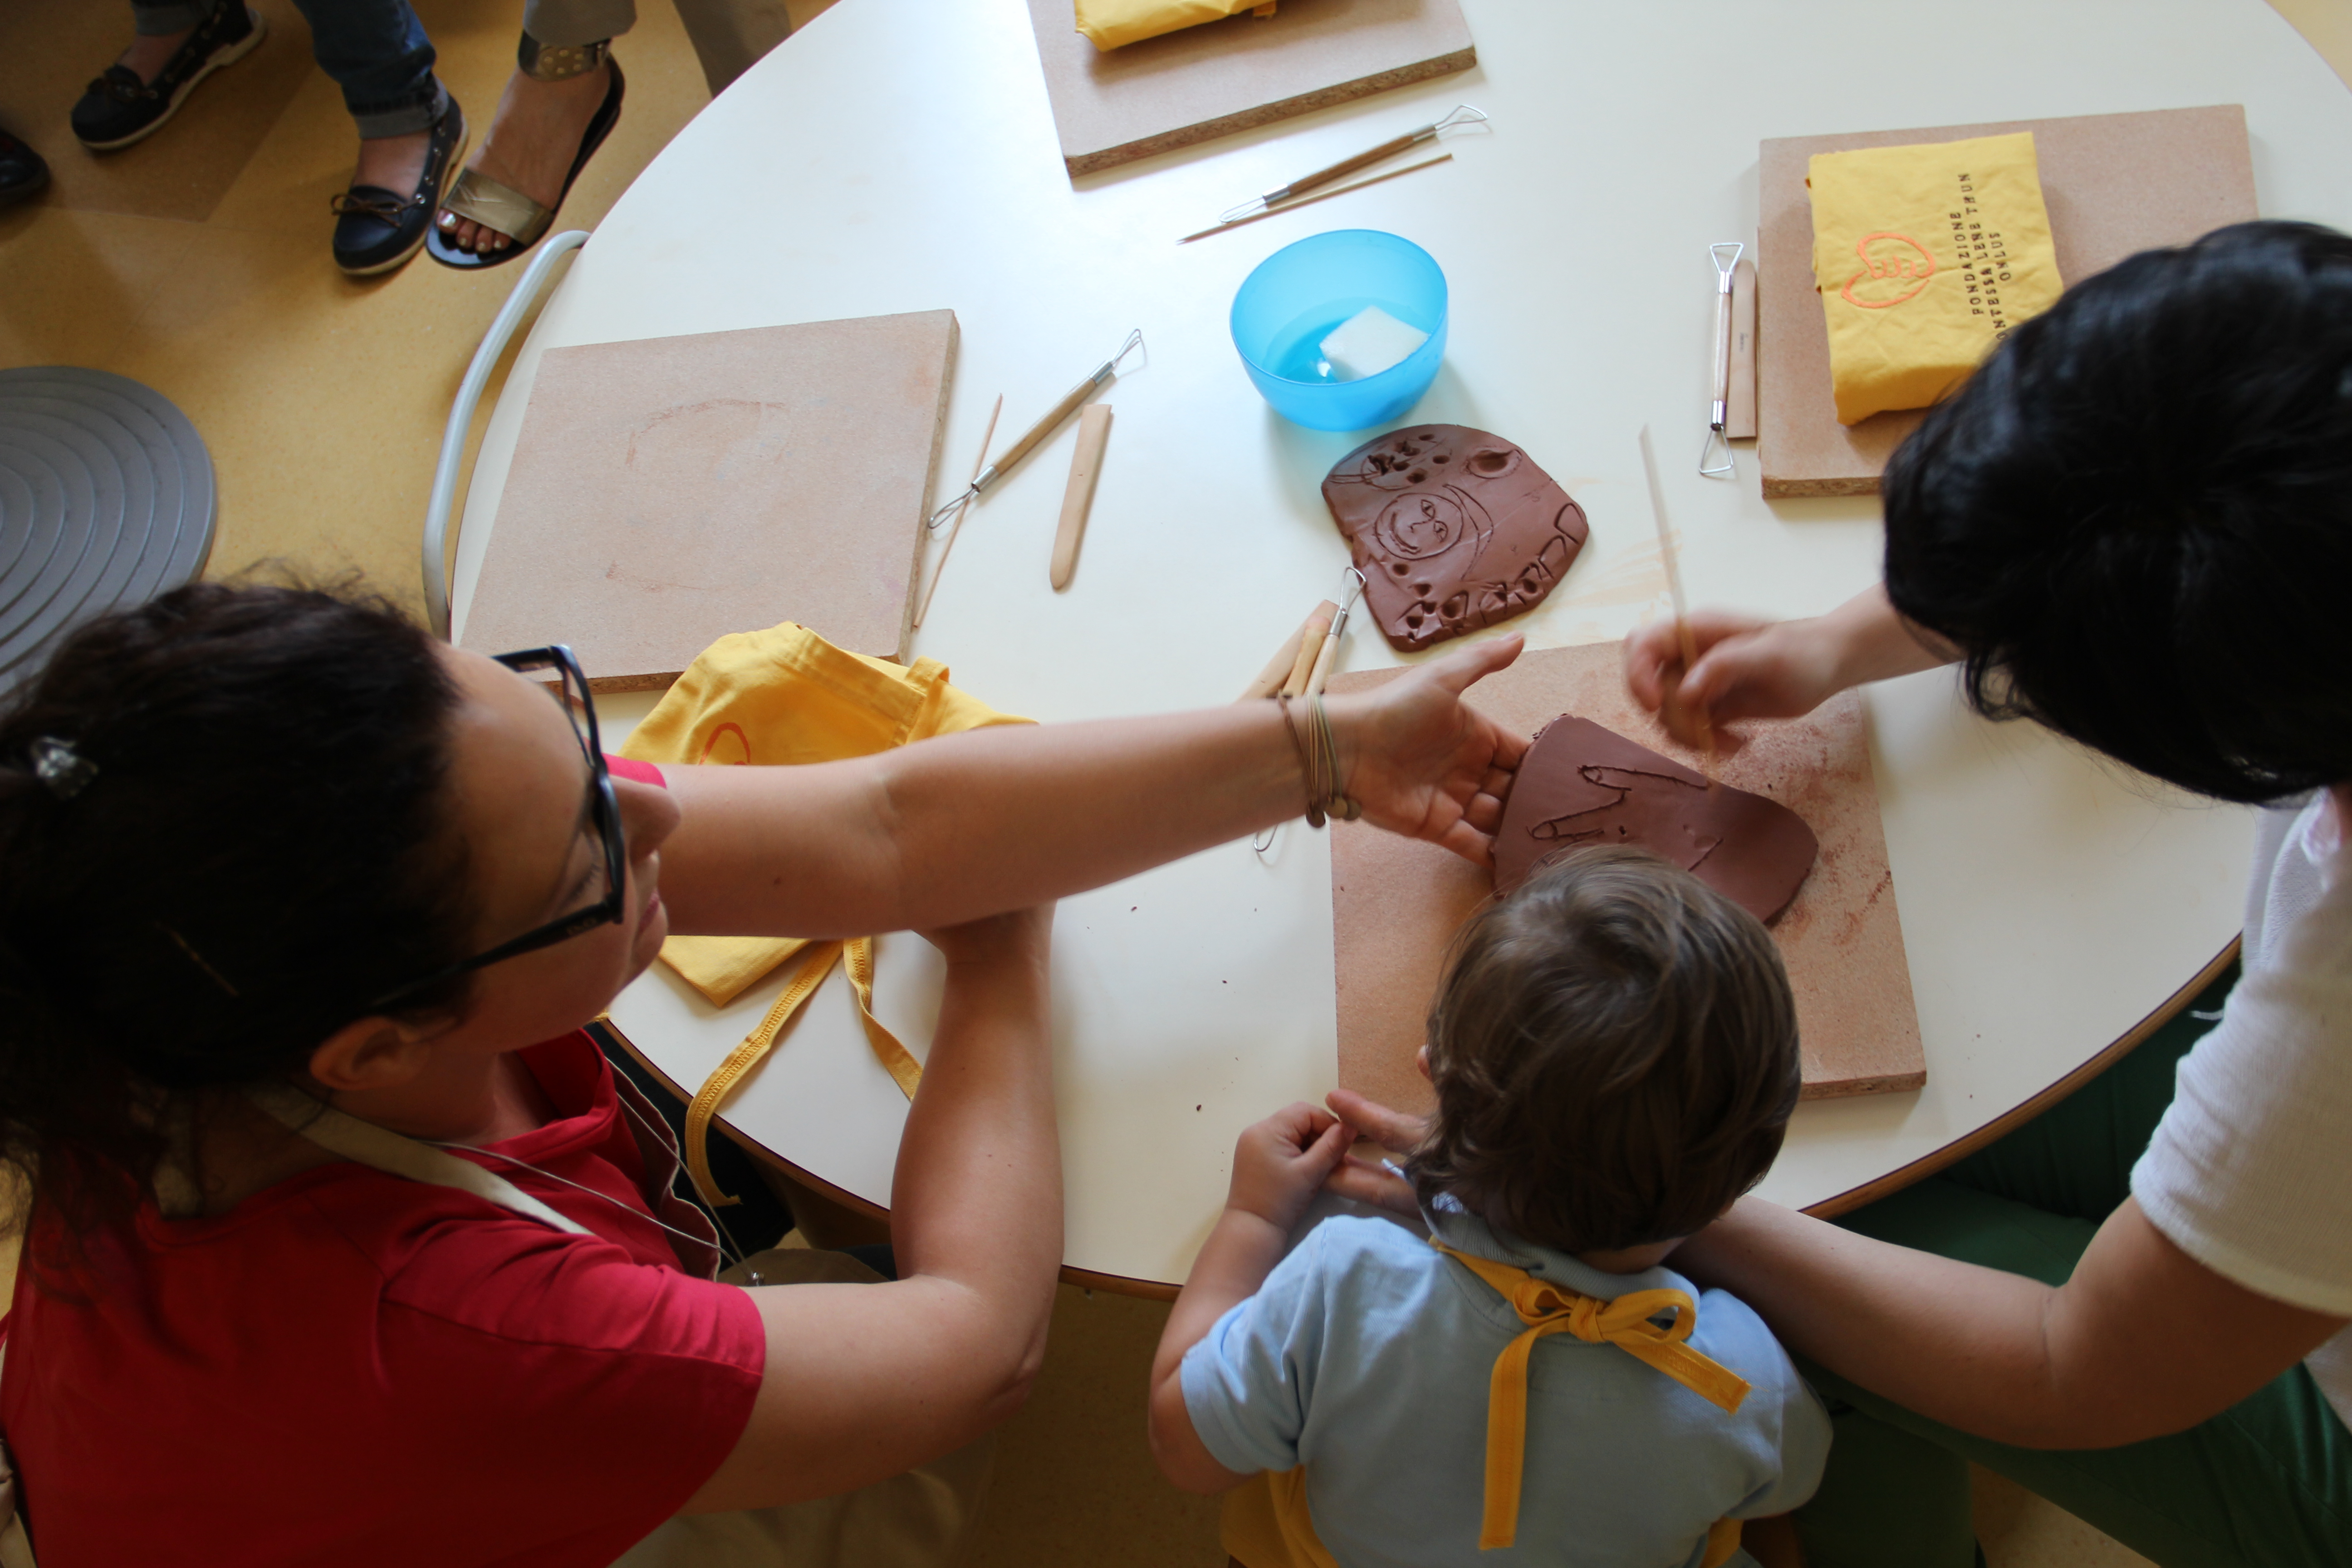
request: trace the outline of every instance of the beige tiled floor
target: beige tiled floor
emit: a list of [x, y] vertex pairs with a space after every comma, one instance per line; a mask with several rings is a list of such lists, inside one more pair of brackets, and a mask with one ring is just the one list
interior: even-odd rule
[[[262, 52], [205, 84], [181, 119], [152, 141], [101, 162], [85, 156], [64, 133], [64, 107], [128, 33], [125, 13], [99, 0], [11, 0], [0, 16], [0, 122], [38, 142], [58, 173], [43, 201], [0, 216], [0, 366], [67, 362], [111, 369], [152, 384], [185, 409], [210, 442], [221, 479], [221, 526], [210, 569], [217, 575], [275, 556], [318, 573], [356, 568], [403, 599], [417, 597], [416, 542], [441, 425], [467, 358], [517, 275], [511, 268], [463, 276], [422, 260], [380, 281], [343, 280], [329, 266], [327, 198], [349, 178], [352, 132], [331, 83], [307, 65], [308, 34], [289, 0], [254, 0], [273, 27]], [[1165, 1306], [1062, 1288], [1048, 1359], [1035, 1398], [1005, 1431], [996, 1492], [971, 1560], [974, 1568], [1118, 1563], [1121, 1568], [1217, 1568], [1214, 1507], [1161, 1484], [1143, 1447], [1143, 1383]], [[630, 78], [624, 120], [566, 203], [563, 226], [592, 226], [707, 95], [690, 48], [668, 6], [651, 3], [618, 51]], [[1980, 1474], [1977, 1521], [1993, 1568], [2128, 1568], [2144, 1561], [2027, 1492]], [[419, 0], [447, 82], [480, 126], [509, 67], [518, 7], [513, 0]], [[2342, 0], [2273, 1], [2352, 82], [2352, 5]], [[833, 0], [795, 0], [794, 16], [806, 21]]]

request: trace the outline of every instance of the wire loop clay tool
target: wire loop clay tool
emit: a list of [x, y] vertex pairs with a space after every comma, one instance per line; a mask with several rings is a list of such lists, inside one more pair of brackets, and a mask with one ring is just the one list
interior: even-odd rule
[[1716, 242], [1709, 249], [1717, 275], [1717, 321], [1713, 356], [1712, 395], [1708, 433], [1703, 444], [1699, 472], [1707, 478], [1727, 478], [1737, 472], [1727, 433], [1730, 383], [1733, 329], [1733, 297], [1735, 270], [1746, 247], [1740, 242]]
[[[1696, 640], [1688, 619], [1687, 604], [1668, 523], [1649, 426], [1645, 423], [1640, 433], [1639, 441], [1663, 565], [1667, 580], [1685, 675], [1694, 668], [1697, 661]], [[1706, 760], [1703, 772], [1710, 790], [1715, 783], [1716, 746], [1711, 723], [1703, 709], [1697, 715], [1706, 743]]]
[[967, 504], [982, 495], [1083, 405], [1092, 393], [1115, 376], [1123, 359], [1142, 347], [1143, 336], [1139, 328], [1131, 331], [1116, 354], [1091, 372], [1022, 436], [994, 462], [987, 465], [972, 479], [967, 489], [935, 510], [926, 526], [935, 531]]
[[[1185, 237], [1179, 243], [1188, 243], [1272, 214], [1289, 205], [1305, 205], [1306, 194], [1438, 137], [1444, 131], [1469, 125], [1488, 123], [1488, 115], [1473, 106], [1461, 103], [1441, 120], [1415, 129], [1353, 156], [1299, 177], [1227, 210], [1213, 226]], [[1343, 188], [1354, 189], [1450, 159], [1450, 153]], [[1331, 190], [1326, 195], [1341, 194]]]
[[[935, 595], [948, 558], [960, 533], [962, 515], [959, 510], [956, 521], [942, 546], [940, 560], [932, 573], [929, 584], [913, 618], [912, 626], [919, 629], [922, 625], [932, 599]], [[988, 447], [1003, 407], [1003, 398], [1001, 393], [994, 401], [973, 466], [975, 479], [985, 462]], [[969, 487], [957, 504], [961, 506], [969, 500], [971, 493]]]

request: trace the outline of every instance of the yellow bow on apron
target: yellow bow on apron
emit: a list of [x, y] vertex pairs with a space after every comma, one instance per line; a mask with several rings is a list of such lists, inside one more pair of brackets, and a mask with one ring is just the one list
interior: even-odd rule
[[[1497, 1357], [1490, 1380], [1481, 1551], [1515, 1545], [1524, 1462], [1528, 1366], [1536, 1340], [1564, 1331], [1588, 1342], [1614, 1344], [1732, 1414], [1751, 1390], [1746, 1380], [1685, 1343], [1696, 1324], [1696, 1304], [1686, 1293], [1672, 1289], [1641, 1290], [1604, 1301], [1535, 1278], [1519, 1268], [1458, 1251], [1432, 1240], [1432, 1246], [1462, 1264], [1503, 1296], [1528, 1327]], [[1227, 1494], [1221, 1517], [1222, 1545], [1246, 1568], [1338, 1568], [1314, 1528], [1307, 1502], [1304, 1466], [1286, 1472], [1259, 1474]], [[1741, 1522], [1723, 1518], [1710, 1526], [1701, 1568], [1720, 1568], [1739, 1547]], [[1671, 1311], [1675, 1321], [1664, 1328], [1650, 1320]]]
[[[1030, 722], [990, 708], [949, 684], [948, 668], [926, 658], [907, 668], [837, 648], [802, 626], [787, 622], [767, 630], [724, 637], [700, 654], [618, 749], [620, 755], [651, 763], [793, 766], [868, 755], [934, 736], [991, 725]], [[780, 1032], [844, 958], [869, 1046], [904, 1093], [911, 1098], [919, 1080], [920, 1064], [872, 1013], [873, 947], [870, 936], [827, 942], [759, 937], [675, 936], [665, 942], [661, 958], [715, 1005], [725, 1005], [794, 954], [806, 952], [798, 970], [760, 1023], [707, 1079], [688, 1108], [685, 1156], [689, 1173], [706, 1202], [726, 1206], [740, 1200], [718, 1192], [708, 1161], [708, 1125], [727, 1096], [772, 1049]]]

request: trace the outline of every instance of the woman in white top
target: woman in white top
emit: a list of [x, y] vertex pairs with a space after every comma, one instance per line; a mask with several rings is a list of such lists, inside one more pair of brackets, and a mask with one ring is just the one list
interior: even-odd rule
[[2124, 262], [2025, 326], [1899, 450], [1885, 477], [1886, 584], [1818, 620], [1770, 625], [1724, 614], [1698, 617], [1701, 657], [1685, 672], [1666, 626], [1629, 646], [1633, 690], [1678, 723], [1802, 712], [1843, 688], [1961, 658], [1970, 701], [1992, 717], [2028, 716], [2128, 764], [2216, 799], [2265, 804], [2238, 981], [2216, 1026], [2189, 1049], [2188, 1020], [2056, 1110], [1955, 1172], [1830, 1225], [1750, 1198], [1684, 1250], [1686, 1268], [1750, 1301], [1849, 1405], [1821, 1502], [1801, 1518], [1813, 1565], [1969, 1563], [1965, 1456], [2015, 1477], [2164, 1564], [2352, 1563], [2352, 884], [2342, 853], [2352, 789], [2352, 237], [2308, 226], [2257, 223]]
[[[1685, 670], [1670, 624], [1628, 642], [1629, 683], [1675, 728], [1804, 712], [1843, 688], [1964, 659], [1968, 696], [1987, 715], [2030, 717], [2126, 763], [2214, 798], [2265, 805], [2237, 984], [2218, 984], [2196, 1009], [2227, 1004], [2211, 1030], [2185, 1016], [2059, 1107], [1946, 1173], [1831, 1224], [1749, 1197], [1678, 1251], [1677, 1267], [1758, 1308], [1840, 1413], [1824, 1486], [1798, 1517], [1811, 1568], [1968, 1568], [1981, 1562], [1970, 1529], [1968, 1460], [2011, 1476], [2168, 1568], [2352, 1563], [2352, 237], [2308, 226], [2256, 223], [2125, 261], [2023, 326], [1899, 450], [1886, 470], [1885, 584], [1819, 619], [1775, 624], [1722, 612], [1691, 617], [1701, 652]], [[1386, 1143], [1411, 1145], [1412, 1124], [1347, 1094], [1334, 1107]], [[1352, 1166], [1338, 1184], [1380, 1199], [1377, 1173]]]

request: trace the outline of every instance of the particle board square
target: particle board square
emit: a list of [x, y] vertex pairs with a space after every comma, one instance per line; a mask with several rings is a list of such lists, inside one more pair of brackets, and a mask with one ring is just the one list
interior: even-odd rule
[[1806, 182], [1809, 159], [1818, 153], [2032, 132], [2063, 280], [2071, 286], [2143, 249], [2183, 244], [2216, 228], [2259, 216], [2242, 105], [2222, 106], [1771, 140], [1761, 142], [1759, 161], [1759, 456], [1766, 498], [1877, 493], [1885, 461], [1924, 416], [1920, 410], [1889, 411], [1849, 427], [1839, 424], [1833, 409], [1826, 327], [1813, 278], [1811, 215]]
[[1103, 52], [1076, 29], [1074, 0], [1027, 0], [1067, 173], [1075, 177], [1474, 66], [1476, 53], [1456, 0], [1282, 0], [1271, 19], [1242, 14]]
[[958, 328], [952, 310], [938, 310], [555, 349], [542, 358], [460, 644], [484, 653], [567, 641], [599, 690], [665, 688], [717, 637], [794, 620], [853, 652], [904, 660], [922, 531], [943, 426]]
[[[1769, 929], [1788, 967], [1800, 1024], [1805, 1099], [1916, 1089], [1926, 1082], [1924, 1058], [1859, 694], [1848, 691], [1802, 720], [1740, 727], [1747, 743], [1717, 760], [1717, 780], [1774, 799], [1797, 812], [1818, 835], [1819, 858], [1790, 905]], [[1448, 945], [1463, 921], [1492, 895], [1491, 874], [1433, 846], [1356, 824], [1333, 823], [1331, 841], [1339, 1084], [1405, 1110], [1428, 1111], [1434, 1102], [1413, 1061]], [[1559, 713], [1575, 713], [1697, 769], [1703, 756], [1674, 741], [1626, 695], [1619, 644], [1534, 651], [1469, 689], [1466, 700], [1510, 730], [1532, 736]], [[1390, 669], [1334, 677], [1331, 690], [1364, 690], [1406, 672]]]

